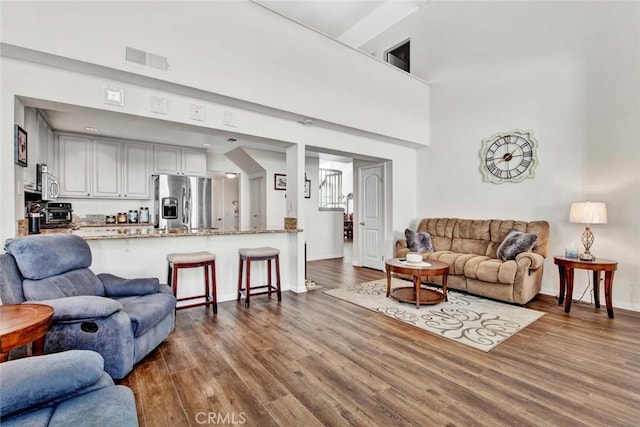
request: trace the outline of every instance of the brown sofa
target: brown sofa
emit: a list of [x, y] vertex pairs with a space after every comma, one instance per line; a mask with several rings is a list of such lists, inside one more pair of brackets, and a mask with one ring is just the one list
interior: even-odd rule
[[[549, 223], [545, 221], [528, 222], [511, 220], [476, 220], [452, 218], [425, 218], [420, 221], [417, 231], [427, 232], [431, 235], [434, 248], [433, 253], [423, 253], [423, 260], [437, 260], [447, 263], [450, 268], [447, 280], [447, 287], [468, 292], [474, 294], [513, 303], [525, 304], [540, 292], [544, 261], [548, 250]], [[500, 244], [511, 230], [515, 230], [528, 233], [534, 233], [538, 236], [536, 244], [530, 252], [519, 253], [515, 260], [503, 261], [495, 257]], [[397, 240], [395, 257], [404, 257], [409, 251], [406, 240]], [[430, 277], [431, 281], [441, 285], [441, 277]]]

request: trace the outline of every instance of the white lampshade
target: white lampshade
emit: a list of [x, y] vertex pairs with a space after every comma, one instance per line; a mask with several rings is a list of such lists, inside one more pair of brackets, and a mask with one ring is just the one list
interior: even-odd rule
[[602, 202], [593, 202], [587, 201], [585, 202], [576, 202], [571, 204], [570, 213], [570, 222], [573, 223], [596, 224], [607, 224], [607, 211], [606, 204]]

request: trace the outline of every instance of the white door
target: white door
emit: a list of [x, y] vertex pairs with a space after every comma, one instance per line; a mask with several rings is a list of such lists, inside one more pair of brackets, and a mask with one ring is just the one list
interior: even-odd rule
[[358, 235], [361, 258], [361, 266], [382, 270], [384, 269], [382, 241], [384, 241], [383, 234], [384, 215], [383, 196], [383, 165], [370, 166], [359, 168], [359, 180], [360, 208], [357, 216], [358, 226]]
[[261, 229], [265, 228], [264, 202], [265, 196], [264, 178], [262, 177], [250, 178], [250, 191], [249, 195], [250, 199], [250, 229]]
[[235, 178], [224, 178], [224, 218], [225, 228], [232, 229], [239, 229], [239, 181], [240, 181], [237, 174]]
[[224, 204], [224, 179], [220, 177], [212, 178], [212, 216], [213, 220], [212, 225], [215, 228], [225, 229], [224, 212], [225, 207]]

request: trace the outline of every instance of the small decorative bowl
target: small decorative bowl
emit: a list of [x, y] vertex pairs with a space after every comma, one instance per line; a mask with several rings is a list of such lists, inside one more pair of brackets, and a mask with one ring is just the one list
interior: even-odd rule
[[412, 263], [421, 263], [422, 261], [422, 254], [410, 253], [406, 255], [406, 258], [407, 262]]

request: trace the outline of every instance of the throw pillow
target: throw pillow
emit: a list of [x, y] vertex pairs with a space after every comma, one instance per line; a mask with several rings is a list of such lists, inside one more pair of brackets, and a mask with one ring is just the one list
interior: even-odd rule
[[416, 232], [407, 228], [405, 231], [405, 235], [407, 242], [407, 247], [413, 252], [434, 252], [432, 241], [430, 234], [426, 232]]
[[500, 245], [497, 251], [497, 258], [505, 261], [510, 260], [514, 260], [519, 253], [530, 251], [534, 246], [537, 241], [537, 234], [519, 232], [519, 231], [511, 230]]

